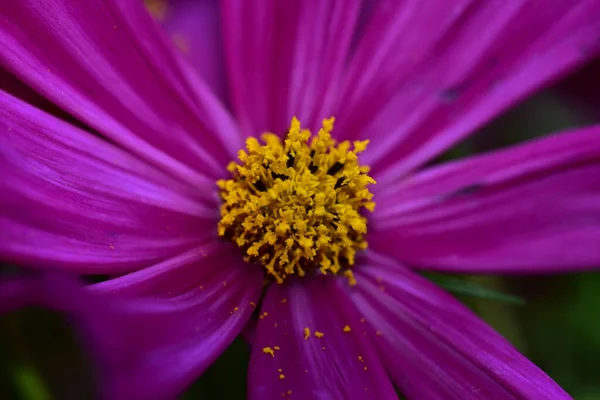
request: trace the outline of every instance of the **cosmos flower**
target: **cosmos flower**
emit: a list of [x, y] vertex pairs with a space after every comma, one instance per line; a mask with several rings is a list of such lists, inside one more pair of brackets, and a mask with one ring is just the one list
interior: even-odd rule
[[[248, 391], [250, 399], [396, 399], [394, 385], [409, 399], [569, 399], [560, 387], [463, 305], [418, 273], [423, 270], [462, 273], [533, 273], [586, 270], [600, 265], [600, 126], [587, 127], [557, 134], [522, 145], [426, 168], [425, 164], [528, 95], [583, 65], [600, 52], [600, 3], [596, 0], [568, 1], [334, 1], [184, 1], [152, 8], [163, 26], [157, 25], [138, 0], [19, 0], [0, 3], [2, 90], [0, 94], [1, 168], [0, 249], [3, 260], [32, 268], [78, 274], [103, 274], [112, 278], [81, 289], [13, 290], [80, 316], [104, 370], [107, 398], [167, 399], [177, 397], [243, 330], [251, 345]], [[80, 297], [65, 296], [70, 290], [82, 292]], [[15, 87], [14, 77], [31, 90]]]

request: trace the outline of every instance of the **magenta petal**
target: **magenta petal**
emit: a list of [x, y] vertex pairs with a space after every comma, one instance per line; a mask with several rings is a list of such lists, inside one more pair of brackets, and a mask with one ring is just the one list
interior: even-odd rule
[[[397, 399], [396, 394], [367, 336], [353, 305], [335, 280], [326, 278], [279, 285], [274, 284], [269, 287], [260, 310], [258, 326], [252, 349], [249, 376], [249, 400], [266, 400], [286, 398], [311, 399]], [[306, 337], [305, 327], [310, 330], [310, 336]], [[343, 330], [347, 324], [350, 328], [349, 333]]]
[[129, 154], [98, 138], [49, 115], [0, 91], [0, 129], [2, 136], [0, 151], [0, 252], [5, 260], [37, 266], [64, 268], [81, 273], [112, 273], [126, 271], [161, 260], [176, 254], [214, 235], [219, 211], [207, 207], [197, 200], [197, 189], [188, 187], [136, 159]]
[[351, 61], [335, 114], [339, 123], [335, 128], [350, 138], [362, 137], [371, 139], [372, 143], [362, 157], [362, 161], [373, 167], [373, 171], [380, 174], [378, 183], [385, 184], [429, 160], [538, 89], [567, 74], [595, 57], [600, 51], [600, 3], [595, 0], [584, 0], [576, 2], [540, 1], [407, 0], [403, 1], [383, 1], [375, 12]]
[[296, 0], [262, 0], [249, 2], [241, 0], [223, 1], [222, 12], [226, 58], [233, 107], [245, 135], [256, 135], [265, 131], [280, 133], [286, 132], [292, 116], [297, 116], [306, 128], [314, 129], [320, 123], [322, 118], [331, 116], [333, 101], [336, 97], [342, 70], [345, 64], [360, 9], [360, 0], [339, 1], [333, 0], [324, 0], [316, 2]]
[[12, 312], [21, 308], [32, 306], [40, 306], [72, 314], [79, 314], [82, 305], [76, 296], [81, 293], [81, 283], [73, 276], [69, 275], [42, 273], [27, 273], [21, 276], [13, 278], [6, 278], [0, 281], [0, 313]]
[[377, 197], [378, 206], [373, 215], [369, 243], [371, 248], [414, 266], [458, 272], [486, 273], [491, 272], [533, 272], [572, 271], [598, 267], [600, 263], [600, 134], [600, 127], [592, 127], [548, 137], [525, 144], [429, 169], [390, 186]]
[[408, 399], [447, 400], [452, 399], [469, 400], [508, 399], [531, 400], [559, 400], [572, 398], [537, 367], [525, 358], [497, 333], [459, 302], [428, 281], [399, 265], [395, 265], [386, 260], [371, 258], [356, 273], [357, 284], [351, 291], [351, 295], [360, 312], [367, 317], [367, 321], [380, 355], [395, 384]]
[[109, 0], [86, 2], [63, 0], [24, 0], [16, 2], [1, 2], [0, 7], [0, 40], [2, 44], [0, 63], [49, 99], [107, 137], [173, 174], [191, 183], [198, 182], [203, 174], [215, 177], [223, 173], [222, 168], [236, 153], [243, 143], [232, 120], [209, 89], [198, 77], [148, 14], [139, 0]]
[[229, 246], [207, 245], [188, 252], [163, 263], [136, 273], [85, 288], [71, 277], [53, 274], [32, 274], [10, 281], [0, 282], [0, 313], [27, 306], [43, 306], [66, 314], [74, 321], [77, 332], [92, 355], [99, 372], [99, 381], [104, 400], [144, 399], [153, 400], [173, 399], [204, 371], [233, 340], [240, 332], [254, 310], [253, 304], [258, 301], [262, 287], [262, 270], [241, 263], [238, 253], [232, 252]]
[[[253, 304], [258, 301], [262, 287], [262, 271], [258, 268], [242, 263], [240, 255], [228, 246], [209, 245], [187, 253], [150, 268], [90, 287], [90, 294], [110, 302], [121, 301], [92, 321], [96, 323], [91, 328], [91, 342], [102, 363], [104, 378], [107, 382], [106, 398], [111, 399], [173, 399], [199, 376], [219, 356], [241, 331], [254, 310]], [[132, 298], [137, 300], [124, 301]]]
[[214, 0], [171, 0], [168, 4], [164, 18], [159, 21], [173, 41], [188, 58], [199, 74], [222, 102], [226, 103], [226, 78], [218, 1]]

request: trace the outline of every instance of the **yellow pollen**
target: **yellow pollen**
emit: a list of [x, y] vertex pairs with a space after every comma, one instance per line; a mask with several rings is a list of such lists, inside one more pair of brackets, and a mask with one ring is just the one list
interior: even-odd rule
[[284, 374], [280, 374], [279, 377], [280, 381], [281, 380], [285, 378], [285, 375]]
[[314, 333], [315, 337], [316, 337], [320, 339], [321, 338], [324, 336], [324, 333], [317, 331]]
[[284, 140], [272, 133], [262, 134], [263, 145], [256, 138], [248, 138], [245, 149], [239, 152], [239, 163], [231, 162], [228, 168], [233, 178], [217, 182], [222, 202], [217, 234], [235, 243], [245, 252], [245, 261], [262, 264], [271, 279], [281, 283], [290, 275], [303, 276], [310, 274], [334, 274], [346, 276], [350, 285], [357, 284], [351, 269], [357, 252], [366, 249], [367, 220], [361, 213], [363, 209], [373, 211], [375, 204], [367, 186], [376, 182], [368, 175], [369, 167], [359, 165], [358, 154], [366, 149], [368, 141], [343, 142], [337, 143], [331, 136], [334, 118], [326, 119], [315, 137], [307, 130], [302, 130], [298, 120], [294, 117]]
[[274, 353], [273, 349], [272, 349], [269, 347], [264, 347], [263, 349], [263, 353], [268, 354], [269, 354], [273, 357], [274, 357]]
[[305, 329], [304, 327], [304, 339], [307, 340], [310, 336], [310, 330], [307, 326]]
[[344, 326], [343, 331], [346, 332], [350, 332], [351, 330], [351, 329], [349, 325], [345, 325], [347, 326]]

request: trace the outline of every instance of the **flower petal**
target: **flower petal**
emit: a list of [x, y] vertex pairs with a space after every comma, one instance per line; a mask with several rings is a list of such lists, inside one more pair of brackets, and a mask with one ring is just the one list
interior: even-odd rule
[[360, 0], [289, 1], [265, 0], [250, 2], [239, 0], [224, 1], [222, 9], [226, 57], [233, 107], [245, 135], [254, 135], [266, 131], [285, 133], [293, 116], [297, 116], [307, 128], [315, 129], [323, 118], [331, 115], [331, 106], [338, 89], [342, 69], [345, 63], [360, 9]]
[[82, 304], [78, 301], [74, 301], [75, 297], [82, 287], [81, 283], [73, 276], [53, 273], [39, 273], [27, 273], [16, 277], [0, 279], [0, 314], [11, 312], [25, 307], [34, 306], [41, 306], [64, 312], [76, 314]]
[[372, 166], [380, 184], [387, 184], [434, 157], [528, 95], [582, 65], [600, 53], [600, 4], [595, 0], [546, 2], [537, 0], [517, 1], [480, 1], [410, 0], [406, 1], [383, 1], [371, 20], [350, 64], [334, 115], [339, 122], [335, 128], [350, 138], [371, 138], [372, 143], [361, 158], [362, 162]]
[[367, 317], [368, 324], [381, 357], [395, 384], [408, 399], [444, 400], [453, 399], [469, 400], [484, 399], [558, 400], [572, 398], [537, 367], [520, 354], [503, 338], [464, 306], [430, 282], [399, 265], [395, 265], [387, 260], [371, 257], [355, 274], [358, 282], [351, 292], [351, 296], [361, 313]]
[[199, 200], [198, 189], [190, 188], [137, 160], [129, 154], [102, 140], [43, 112], [5, 93], [0, 91], [0, 130], [3, 134], [0, 149], [0, 187], [2, 194], [0, 201], [0, 252], [5, 260], [37, 266], [68, 269], [82, 273], [112, 273], [125, 271], [162, 260], [213, 236], [218, 214], [215, 208], [205, 206]]
[[572, 271], [598, 267], [600, 263], [600, 143], [600, 126], [552, 136], [511, 148], [431, 168], [396, 184], [378, 197], [378, 207], [373, 216], [369, 241], [371, 248], [414, 266], [458, 272], [488, 273], [493, 272], [524, 272]]
[[225, 65], [219, 13], [218, 0], [173, 0], [165, 3], [164, 16], [158, 16], [158, 20], [176, 45], [189, 59], [191, 63], [206, 83], [223, 103], [227, 102]]
[[135, 299], [139, 301], [123, 301], [120, 305], [104, 315], [92, 329], [92, 343], [102, 362], [104, 377], [108, 383], [106, 399], [166, 399], [175, 398], [207, 368], [227, 347], [241, 331], [254, 310], [253, 303], [258, 301], [262, 287], [262, 270], [243, 263], [238, 252], [232, 251], [229, 245], [211, 244], [186, 253], [150, 268], [90, 287], [90, 292], [100, 298]]
[[[335, 280], [325, 278], [279, 285], [273, 284], [268, 289], [262, 305], [250, 361], [249, 382], [249, 399], [254, 400], [290, 398], [307, 399], [397, 399], [396, 394], [367, 337], [355, 309]], [[347, 332], [343, 331], [346, 324], [351, 329]]]
[[85, 288], [71, 277], [54, 274], [31, 274], [9, 281], [0, 282], [0, 313], [31, 305], [47, 307], [66, 314], [74, 321], [77, 332], [84, 342], [85, 348], [93, 355], [100, 374], [100, 382], [103, 398], [113, 400], [136, 399], [160, 400], [174, 398], [202, 373], [237, 336], [254, 310], [250, 303], [258, 301], [262, 286], [262, 270], [241, 263], [237, 253], [231, 251], [229, 246], [210, 244], [188, 252], [150, 268], [128, 275]]
[[190, 183], [201, 181], [201, 173], [215, 178], [223, 173], [223, 167], [236, 153], [242, 143], [234, 123], [207, 87], [198, 77], [148, 14], [139, 0], [105, 0], [88, 3], [63, 0], [25, 0], [0, 4], [0, 39], [3, 45], [0, 55], [0, 64], [58, 105], [115, 142]]

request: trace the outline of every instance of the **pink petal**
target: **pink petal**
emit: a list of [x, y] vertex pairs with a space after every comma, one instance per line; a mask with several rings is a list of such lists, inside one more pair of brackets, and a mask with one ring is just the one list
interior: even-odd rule
[[104, 378], [108, 383], [106, 393], [106, 399], [173, 399], [205, 371], [212, 362], [224, 351], [240, 332], [255, 309], [252, 305], [258, 301], [262, 287], [263, 274], [260, 268], [243, 263], [240, 254], [227, 245], [211, 244], [191, 251], [147, 269], [90, 287], [91, 293], [101, 299], [139, 299], [135, 301], [124, 301], [94, 320], [97, 324], [91, 327], [92, 343], [102, 363]]
[[[365, 326], [361, 323], [354, 307], [333, 278], [280, 284], [274, 284], [269, 287], [260, 310], [258, 326], [252, 349], [249, 376], [249, 400], [265, 400], [287, 398], [310, 399], [398, 399], [364, 330]], [[311, 334], [306, 338], [305, 328], [309, 328]], [[350, 328], [350, 332], [343, 332], [347, 324]], [[317, 331], [323, 334], [319, 339]]]
[[369, 241], [370, 247], [411, 265], [428, 268], [458, 272], [488, 273], [493, 272], [533, 272], [572, 271], [598, 267], [600, 263], [600, 145], [600, 126], [552, 136], [515, 147], [435, 167], [396, 183], [378, 197], [378, 206], [373, 216]]
[[112, 273], [125, 271], [159, 261], [182, 251], [214, 235], [218, 213], [216, 205], [205, 206], [200, 201], [198, 192], [208, 192], [210, 187], [190, 188], [106, 142], [47, 114], [5, 93], [0, 91], [0, 130], [3, 134], [0, 149], [0, 191], [0, 252], [5, 260], [37, 266], [68, 269], [82, 273]]
[[11, 281], [0, 282], [0, 311], [4, 312], [31, 305], [47, 307], [67, 314], [74, 322], [78, 333], [95, 359], [100, 375], [100, 388], [105, 399], [115, 400], [136, 399], [174, 399], [194, 380], [199, 377], [239, 333], [254, 310], [250, 303], [258, 301], [262, 286], [262, 274], [260, 269], [242, 264], [240, 258], [229, 247], [212, 244], [198, 248], [143, 271], [85, 288], [69, 277], [52, 274], [33, 274]]
[[222, 167], [235, 156], [242, 143], [234, 123], [215, 97], [184, 60], [148, 14], [139, 0], [107, 0], [88, 2], [64, 0], [26, 0], [15, 2], [2, 2], [0, 6], [0, 40], [4, 46], [0, 56], [0, 64], [58, 105], [115, 142], [190, 183], [201, 181], [201, 174], [216, 177], [223, 173]]
[[78, 301], [74, 301], [74, 295], [78, 294], [82, 287], [80, 282], [73, 276], [69, 275], [43, 273], [28, 273], [14, 278], [3, 278], [0, 282], [0, 314], [11, 312], [25, 307], [34, 306], [42, 306], [63, 312], [76, 314], [80, 309], [82, 304]]
[[173, 41], [190, 61], [192, 65], [218, 98], [224, 103], [226, 102], [226, 80], [225, 67], [218, 1], [214, 0], [173, 0], [168, 3], [164, 18], [159, 21]]
[[447, 149], [520, 100], [594, 58], [600, 51], [600, 4], [595, 0], [584, 0], [580, 2], [531, 0], [526, 1], [420, 0], [396, 1], [381, 1], [350, 63], [335, 112], [338, 122], [336, 128], [350, 138], [371, 138], [372, 143], [361, 159], [379, 175], [378, 183], [385, 184], [410, 171]]
[[320, 2], [263, 0], [249, 2], [241, 0], [230, 0], [223, 3], [222, 10], [226, 58], [233, 107], [245, 135], [256, 135], [265, 131], [284, 133], [287, 129], [292, 116], [297, 116], [307, 128], [315, 128], [323, 117], [330, 116], [332, 104], [339, 88], [341, 71], [344, 66], [360, 9], [360, 0], [343, 1], [325, 0]]
[[399, 265], [372, 256], [356, 273], [357, 284], [351, 291], [351, 295], [360, 312], [367, 317], [369, 331], [394, 382], [407, 399], [447, 400], [452, 399], [468, 400], [509, 399], [552, 400], [571, 399], [564, 391], [537, 367], [520, 354], [504, 339], [463, 305], [431, 283]]

